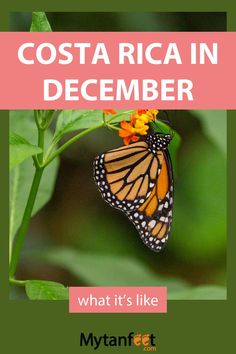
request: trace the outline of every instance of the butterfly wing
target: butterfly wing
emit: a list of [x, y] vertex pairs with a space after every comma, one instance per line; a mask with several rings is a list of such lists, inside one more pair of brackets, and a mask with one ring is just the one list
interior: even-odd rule
[[108, 152], [97, 157], [94, 164], [94, 175], [95, 181], [105, 201], [109, 203], [111, 206], [126, 212], [138, 209], [150, 195], [156, 183], [157, 177], [160, 172], [163, 155], [161, 152], [155, 155], [150, 152], [146, 142], [138, 142], [127, 146], [108, 151]]
[[102, 195], [103, 199], [113, 207], [123, 211], [135, 226], [145, 244], [152, 250], [158, 252], [162, 249], [168, 239], [172, 220], [173, 194], [173, 176], [171, 162], [169, 154], [167, 150], [159, 150], [154, 154], [149, 148], [147, 142], [138, 142], [109, 151], [97, 157], [94, 164], [94, 175], [95, 181]]
[[139, 233], [144, 243], [152, 250], [158, 252], [162, 249], [168, 239], [172, 221], [173, 197], [173, 175], [170, 157], [168, 151], [163, 151], [163, 155], [164, 157], [162, 161], [161, 170], [158, 176], [155, 186], [150, 195], [140, 207], [134, 212], [130, 212], [126, 213], [129, 218], [135, 226]]

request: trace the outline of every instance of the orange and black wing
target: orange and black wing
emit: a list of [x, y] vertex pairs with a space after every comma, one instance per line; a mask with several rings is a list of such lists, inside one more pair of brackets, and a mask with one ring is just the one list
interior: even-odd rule
[[134, 212], [130, 212], [126, 213], [129, 218], [133, 223], [138, 231], [144, 243], [152, 250], [158, 252], [162, 249], [168, 239], [172, 221], [173, 199], [173, 175], [171, 163], [168, 151], [163, 151], [163, 158], [160, 171], [155, 185], [150, 195], [140, 207]]
[[94, 175], [95, 181], [102, 195], [103, 199], [113, 207], [123, 211], [133, 223], [138, 231], [144, 243], [152, 250], [157, 252], [161, 250], [165, 244], [169, 235], [172, 219], [173, 197], [173, 176], [171, 162], [169, 155], [168, 150], [159, 150], [154, 153], [150, 150], [146, 142], [138, 142], [130, 145], [115, 149], [99, 156], [95, 159], [94, 168]]
[[138, 142], [127, 146], [108, 151], [108, 152], [97, 157], [94, 164], [94, 175], [95, 181], [105, 201], [109, 203], [111, 206], [126, 212], [138, 209], [150, 195], [157, 181], [158, 173], [160, 173], [163, 155], [160, 151], [155, 155], [150, 152], [146, 142]]

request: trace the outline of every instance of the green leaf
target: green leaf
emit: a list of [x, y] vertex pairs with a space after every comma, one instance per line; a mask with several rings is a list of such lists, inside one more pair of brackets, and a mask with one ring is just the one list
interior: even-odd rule
[[227, 293], [226, 288], [218, 286], [210, 286], [206, 285], [208, 286], [200, 286], [182, 291], [172, 293], [169, 299], [182, 300], [226, 300], [227, 298]]
[[49, 262], [49, 263], [63, 268], [72, 273], [81, 283], [81, 279], [87, 286], [167, 286], [168, 300], [201, 299], [226, 299], [226, 291], [224, 287], [215, 286], [211, 285], [192, 287], [184, 281], [177, 278], [169, 278], [159, 274], [155, 274], [144, 264], [137, 259], [104, 254], [98, 254], [83, 252], [68, 248], [57, 248], [57, 249], [31, 254], [31, 259]]
[[47, 19], [45, 12], [33, 12], [32, 15], [32, 22], [30, 30], [30, 32], [51, 32], [52, 30], [50, 25]]
[[[57, 121], [56, 131], [55, 132], [54, 139], [58, 141], [61, 137], [68, 133], [80, 130], [91, 128], [95, 126], [103, 123], [103, 114], [102, 110], [63, 110], [60, 115]], [[113, 119], [111, 123], [117, 123], [123, 120], [129, 120], [131, 114], [125, 114], [126, 110], [117, 110], [117, 116]], [[106, 119], [109, 123], [109, 119], [113, 118], [112, 115], [106, 115]]]
[[[12, 243], [17, 230], [21, 222], [34, 174], [35, 168], [34, 170], [33, 161], [28, 159], [15, 167], [10, 174], [10, 247]], [[33, 111], [25, 111], [10, 111], [10, 130], [21, 136], [33, 145], [37, 145], [37, 129], [34, 120]], [[45, 169], [40, 185], [33, 211], [33, 215], [39, 210], [50, 200], [54, 187], [58, 166], [58, 159], [54, 161]], [[48, 145], [52, 138], [52, 134], [48, 131], [45, 137], [46, 145]]]
[[226, 111], [218, 110], [196, 110], [198, 111], [193, 111], [196, 116], [200, 119], [203, 125], [204, 130], [208, 137], [220, 148], [222, 152], [226, 155], [227, 149], [227, 113]]
[[50, 281], [32, 280], [28, 280], [25, 287], [27, 296], [31, 300], [68, 300], [68, 288], [64, 287], [62, 284], [55, 282]]
[[[184, 290], [189, 286], [184, 281], [177, 279], [168, 278], [155, 274], [141, 262], [135, 259], [124, 257], [105, 255], [107, 254], [97, 254], [82, 252], [67, 248], [59, 248], [51, 251], [40, 253], [39, 258], [54, 265], [60, 266], [71, 272], [76, 277], [83, 280], [86, 284], [94, 286], [168, 286], [168, 292]], [[35, 260], [37, 257], [33, 256]]]
[[17, 165], [21, 163], [26, 159], [43, 151], [42, 150], [42, 149], [37, 146], [31, 144], [24, 138], [14, 133], [11, 133], [10, 136], [10, 170]]
[[60, 114], [57, 121], [56, 131], [55, 132], [54, 139], [58, 140], [59, 139], [64, 135], [70, 132], [90, 128], [97, 125], [102, 124], [103, 120], [103, 116], [101, 110], [63, 110]]

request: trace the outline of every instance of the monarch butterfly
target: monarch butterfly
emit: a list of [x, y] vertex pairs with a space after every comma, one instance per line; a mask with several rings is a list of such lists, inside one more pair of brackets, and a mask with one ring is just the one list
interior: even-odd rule
[[111, 206], [124, 212], [130, 220], [135, 226], [143, 242], [153, 251], [158, 252], [162, 249], [168, 239], [172, 221], [173, 197], [173, 176], [171, 160], [168, 150], [168, 146], [172, 138], [171, 134], [166, 134], [154, 133], [146, 137], [143, 141], [137, 142], [111, 150], [95, 158], [94, 165], [94, 178], [104, 200]]

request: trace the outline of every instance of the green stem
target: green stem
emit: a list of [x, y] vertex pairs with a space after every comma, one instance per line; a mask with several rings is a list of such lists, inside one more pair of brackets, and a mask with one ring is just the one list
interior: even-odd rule
[[38, 130], [40, 128], [39, 119], [39, 111], [38, 110], [34, 110], [34, 116], [35, 122], [37, 126]]
[[38, 161], [40, 165], [43, 163], [44, 153], [44, 137], [45, 133], [44, 130], [43, 130], [39, 128], [38, 131], [38, 145], [42, 150], [42, 152], [41, 153], [37, 155]]
[[32, 157], [34, 162], [35, 168], [40, 168], [40, 165], [36, 155], [35, 155], [33, 156]]
[[56, 110], [52, 113], [49, 113], [49, 117], [46, 121], [45, 124], [41, 125], [41, 129], [44, 130], [48, 129], [48, 128], [51, 124], [53, 120], [56, 120], [59, 116], [61, 114], [62, 110]]
[[29, 224], [33, 208], [37, 194], [39, 186], [43, 172], [42, 168], [38, 169], [36, 169], [29, 196], [24, 213], [23, 217], [22, 222], [15, 240], [13, 247], [12, 255], [10, 265], [10, 278], [14, 278], [15, 273], [16, 269], [19, 259], [21, 251], [24, 241], [26, 233], [28, 229]]
[[[17, 265], [19, 260], [24, 241], [28, 228], [34, 205], [38, 191], [44, 168], [40, 166], [43, 162], [44, 150], [44, 135], [45, 133], [40, 127], [37, 123], [38, 121], [38, 111], [35, 111], [35, 119], [38, 129], [38, 146], [42, 149], [42, 153], [37, 155], [37, 159], [38, 163], [35, 164], [35, 172], [28, 199], [24, 212], [23, 216], [22, 221], [17, 234], [13, 245], [12, 254], [10, 262], [10, 272], [9, 270], [10, 279], [13, 279], [15, 274]], [[36, 163], [36, 158], [35, 161]]]
[[44, 167], [45, 167], [49, 164], [59, 155], [66, 149], [71, 145], [82, 137], [95, 130], [104, 126], [104, 123], [101, 124], [88, 129], [87, 129], [76, 135], [70, 139], [57, 149], [54, 154], [51, 155], [45, 162], [43, 166]]
[[52, 142], [44, 156], [44, 160], [47, 161], [50, 156], [55, 149], [57, 144], [58, 144], [59, 140], [58, 137], [56, 140], [55, 137], [52, 141]]
[[121, 129], [111, 124], [106, 123], [106, 126], [114, 130], [120, 131], [119, 130]]
[[25, 280], [17, 280], [13, 278], [10, 278], [9, 280], [10, 284], [16, 285], [19, 286], [25, 286], [27, 281]]

